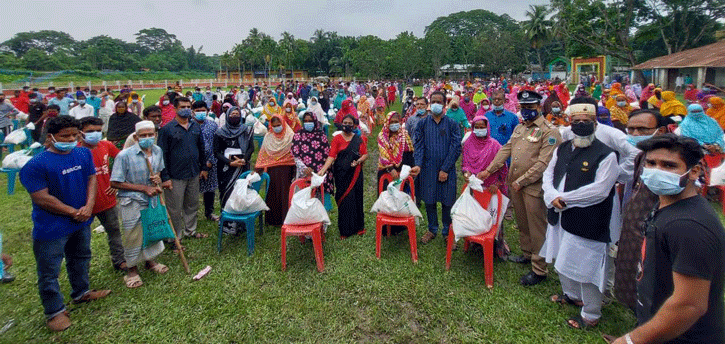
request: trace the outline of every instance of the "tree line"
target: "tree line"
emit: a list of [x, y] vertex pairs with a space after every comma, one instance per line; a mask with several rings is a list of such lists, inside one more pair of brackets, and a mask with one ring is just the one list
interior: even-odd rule
[[472, 71], [492, 75], [521, 72], [533, 68], [545, 69], [548, 63], [558, 57], [610, 55], [630, 66], [653, 57], [676, 52], [714, 42], [716, 31], [723, 28], [722, 19], [725, 15], [725, 0], [551, 0], [550, 5], [530, 6], [526, 12], [526, 21], [517, 21], [506, 14], [499, 15], [483, 9], [455, 13], [438, 18], [426, 27], [422, 38], [407, 31], [387, 40], [374, 36], [343, 36], [334, 31], [316, 30], [310, 39], [299, 38], [288, 32], [283, 32], [278, 40], [254, 27], [246, 37], [221, 55], [209, 56], [202, 52], [203, 46], [185, 48], [175, 35], [159, 28], [144, 29], [135, 34], [135, 42], [129, 42], [103, 35], [77, 42], [69, 34], [57, 31], [21, 32], [0, 45], [0, 68], [45, 71], [68, 69], [82, 70], [155, 71], [237, 71], [242, 73], [252, 71], [273, 74], [287, 70], [307, 70], [310, 75], [349, 76], [364, 78], [408, 78], [436, 76], [440, 67], [446, 64], [465, 64], [473, 66]]

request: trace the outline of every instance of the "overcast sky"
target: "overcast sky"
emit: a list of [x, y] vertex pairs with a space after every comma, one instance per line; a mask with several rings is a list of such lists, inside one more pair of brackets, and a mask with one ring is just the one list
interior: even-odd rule
[[61, 1], [3, 0], [0, 16], [0, 42], [7, 40], [17, 32], [36, 31], [47, 29], [67, 32], [77, 40], [84, 40], [101, 34], [131, 42], [135, 41], [134, 34], [143, 28], [158, 27], [176, 35], [186, 48], [191, 45], [197, 48], [203, 45], [203, 52], [209, 55], [220, 54], [232, 48], [234, 44], [242, 41], [254, 27], [278, 40], [283, 31], [291, 32], [296, 38], [309, 39], [315, 30], [336, 31], [341, 35], [358, 36], [375, 35], [384, 39], [392, 38], [402, 31], [412, 31], [417, 37], [422, 37], [425, 26], [437, 18], [453, 13], [475, 9], [485, 9], [498, 14], [506, 13], [517, 20], [523, 20], [529, 4], [547, 4], [549, 0], [507, 0], [503, 1], [469, 0], [326, 0], [292, 1], [287, 0], [231, 1], [197, 0], [175, 1], [132, 0], [118, 1]]

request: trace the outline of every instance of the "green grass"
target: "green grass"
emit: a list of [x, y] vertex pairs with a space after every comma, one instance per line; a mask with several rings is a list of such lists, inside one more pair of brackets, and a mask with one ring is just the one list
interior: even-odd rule
[[[1, 343], [39, 343], [56, 342], [79, 343], [183, 343], [187, 342], [230, 343], [266, 342], [347, 343], [357, 342], [374, 343], [601, 343], [599, 332], [616, 335], [625, 333], [636, 325], [633, 315], [622, 306], [615, 304], [603, 307], [603, 320], [596, 331], [579, 331], [568, 328], [564, 320], [578, 312], [573, 308], [554, 305], [547, 298], [561, 290], [555, 272], [541, 285], [526, 288], [518, 284], [519, 277], [528, 271], [528, 266], [495, 261], [495, 289], [485, 288], [482, 254], [473, 252], [454, 251], [450, 272], [444, 270], [445, 246], [440, 236], [428, 245], [419, 245], [419, 264], [412, 264], [406, 234], [383, 239], [381, 260], [375, 258], [374, 215], [366, 215], [367, 235], [340, 241], [336, 227], [337, 211], [330, 212], [332, 223], [324, 246], [325, 272], [317, 273], [311, 245], [289, 239], [287, 271], [280, 271], [280, 228], [266, 227], [264, 235], [257, 235], [255, 255], [247, 257], [245, 236], [224, 238], [224, 249], [220, 255], [216, 250], [217, 227], [200, 215], [199, 229], [211, 238], [185, 241], [192, 275], [185, 274], [177, 256], [167, 250], [157, 259], [172, 269], [163, 276], [141, 270], [144, 286], [134, 290], [124, 287], [122, 273], [112, 270], [105, 234], [92, 234], [93, 257], [90, 268], [91, 287], [114, 290], [107, 299], [71, 308], [72, 327], [61, 333], [50, 333], [46, 328], [37, 290], [31, 235], [30, 198], [19, 183], [14, 196], [9, 197], [0, 186], [0, 219], [5, 251], [13, 256], [15, 264], [12, 269], [18, 280], [0, 287], [0, 328], [12, 320], [14, 324], [0, 335]], [[371, 158], [365, 166], [365, 209], [370, 209], [375, 199], [376, 143], [370, 139]], [[505, 226], [506, 237], [514, 252], [518, 254], [518, 233], [513, 223], [506, 221]], [[194, 283], [190, 277], [207, 265], [213, 266], [211, 274]], [[71, 291], [63, 271], [59, 280], [66, 299]], [[425, 233], [426, 223], [424, 218], [418, 227], [418, 235]], [[5, 185], [5, 174], [0, 177], [0, 185]]]

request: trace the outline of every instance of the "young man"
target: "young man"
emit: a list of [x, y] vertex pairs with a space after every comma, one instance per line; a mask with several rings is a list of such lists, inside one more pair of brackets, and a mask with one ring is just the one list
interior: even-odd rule
[[95, 117], [95, 110], [93, 106], [87, 104], [85, 95], [82, 93], [77, 97], [78, 105], [74, 107], [69, 110], [69, 115], [74, 118], [78, 120], [88, 117]]
[[213, 150], [214, 135], [219, 127], [215, 121], [207, 116], [209, 112], [205, 102], [194, 102], [193, 106], [194, 116], [194, 120], [201, 128], [201, 132], [204, 143], [204, 156], [202, 158], [209, 170], [207, 177], [200, 180], [200, 191], [203, 195], [204, 207], [204, 213], [206, 218], [211, 221], [218, 221], [219, 217], [213, 213], [215, 200], [216, 190], [218, 189], [217, 168], [217, 160]]
[[643, 255], [638, 276], [637, 328], [616, 340], [615, 344], [644, 343], [725, 343], [725, 320], [723, 314], [723, 284], [725, 277], [725, 234], [722, 224], [710, 205], [699, 193], [695, 183], [703, 170], [699, 164], [703, 156], [703, 148], [693, 139], [672, 134], [664, 134], [639, 143], [637, 147], [643, 151], [645, 155], [641, 180], [659, 199], [659, 204], [646, 221], [644, 229], [645, 237], [642, 249]]
[[80, 303], [98, 299], [108, 295], [110, 290], [95, 291], [89, 289], [89, 265], [91, 258], [90, 239], [91, 235], [89, 226], [96, 197], [96, 172], [91, 153], [87, 148], [77, 147], [78, 121], [69, 116], [59, 116], [49, 120], [47, 124], [46, 150], [33, 157], [20, 171], [20, 181], [29, 193], [33, 204], [33, 251], [36, 259], [38, 278], [38, 287], [48, 326], [52, 331], [61, 331], [66, 329], [72, 324], [66, 311], [58, 280], [62, 262], [65, 257], [68, 278], [72, 289], [72, 303]]
[[[162, 121], [162, 112], [161, 107], [154, 105], [148, 107], [143, 110], [143, 119], [150, 121], [155, 124], [154, 125], [157, 133], [160, 130]], [[130, 147], [136, 144], [137, 142], [133, 135], [129, 135], [124, 144], [123, 148], [125, 149]]]
[[95, 204], [92, 211], [92, 215], [98, 218], [107, 235], [112, 266], [117, 270], [126, 270], [122, 240], [116, 206], [116, 189], [111, 188], [110, 183], [111, 169], [109, 163], [109, 158], [115, 158], [120, 151], [110, 142], [102, 139], [102, 132], [103, 122], [100, 118], [92, 117], [84, 117], [80, 122], [81, 136], [80, 146], [90, 149], [93, 157], [93, 161], [96, 171], [97, 187]]
[[18, 109], [15, 108], [11, 102], [7, 101], [4, 94], [0, 91], [0, 129], [3, 133], [5, 135], [9, 134], [13, 129], [12, 117], [18, 114]]
[[90, 90], [90, 94], [88, 98], [86, 99], [86, 103], [94, 109], [94, 117], [99, 117], [99, 110], [101, 106], [101, 98], [97, 97], [97, 90]]
[[450, 212], [456, 197], [456, 162], [461, 153], [461, 134], [460, 127], [456, 121], [445, 116], [445, 95], [439, 91], [431, 93], [430, 102], [430, 115], [420, 120], [416, 126], [415, 131], [414, 151], [415, 165], [411, 171], [413, 177], [420, 172], [421, 186], [420, 197], [425, 204], [428, 223], [428, 230], [421, 239], [422, 243], [427, 244], [436, 237], [439, 228], [437, 212], [437, 203], [441, 202], [442, 210], [442, 235], [446, 238], [452, 221]]
[[209, 236], [196, 231], [197, 223], [197, 212], [199, 205], [199, 180], [207, 178], [209, 169], [204, 158], [205, 154], [205, 148], [200, 125], [191, 119], [193, 113], [191, 107], [191, 101], [185, 97], [175, 98], [176, 118], [160, 129], [158, 136], [158, 146], [162, 149], [165, 167], [162, 173], [164, 180], [170, 179], [173, 187], [165, 192], [168, 209], [175, 229], [180, 239], [186, 236], [197, 238], [204, 238]]
[[[164, 244], [160, 241], [148, 247], [143, 248], [143, 229], [140, 212], [148, 207], [150, 203], [159, 202], [157, 197], [162, 191], [159, 184], [164, 188], [171, 188], [171, 182], [167, 180], [162, 183], [161, 175], [165, 168], [162, 150], [154, 144], [156, 137], [155, 125], [149, 121], [136, 122], [134, 136], [137, 143], [129, 148], [123, 149], [115, 159], [113, 171], [111, 178], [111, 186], [119, 190], [118, 196], [124, 233], [124, 247], [126, 263], [128, 268], [124, 281], [128, 288], [139, 288], [143, 283], [138, 272], [138, 265], [144, 263], [146, 268], [158, 274], [166, 273], [169, 269], [165, 265], [155, 262], [154, 258], [164, 251]], [[149, 171], [149, 163], [153, 171]]]
[[59, 106], [60, 110], [60, 114], [61, 116], [69, 114], [70, 104], [73, 99], [66, 97], [66, 89], [59, 89], [55, 95], [55, 97], [48, 100], [48, 105], [55, 105]]
[[[485, 115], [489, 121], [491, 131], [490, 135], [503, 146], [509, 141], [515, 129], [519, 124], [519, 119], [515, 114], [504, 109], [505, 97], [505, 93], [501, 90], [493, 94], [493, 105], [492, 110], [485, 113]], [[480, 106], [480, 102], [475, 104]]]

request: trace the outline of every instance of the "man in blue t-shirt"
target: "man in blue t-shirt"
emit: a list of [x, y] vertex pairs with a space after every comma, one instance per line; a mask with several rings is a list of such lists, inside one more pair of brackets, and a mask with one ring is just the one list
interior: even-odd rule
[[32, 201], [33, 239], [33, 249], [37, 266], [39, 292], [49, 328], [54, 331], [62, 331], [72, 325], [64, 304], [58, 281], [62, 261], [65, 257], [68, 277], [72, 288], [72, 303], [80, 303], [94, 300], [107, 296], [111, 290], [90, 290], [88, 272], [91, 258], [90, 237], [90, 222], [96, 195], [96, 176], [91, 151], [83, 147], [77, 147], [77, 138], [79, 134], [79, 121], [69, 116], [59, 116], [49, 120], [46, 125], [46, 150], [32, 158], [20, 171], [20, 181], [29, 193]]
[[505, 99], [505, 95], [503, 91], [499, 90], [493, 96], [493, 109], [485, 114], [489, 122], [490, 128], [490, 136], [500, 143], [503, 146], [508, 142], [515, 128], [519, 123], [519, 119], [515, 114], [505, 110], [504, 107]]

